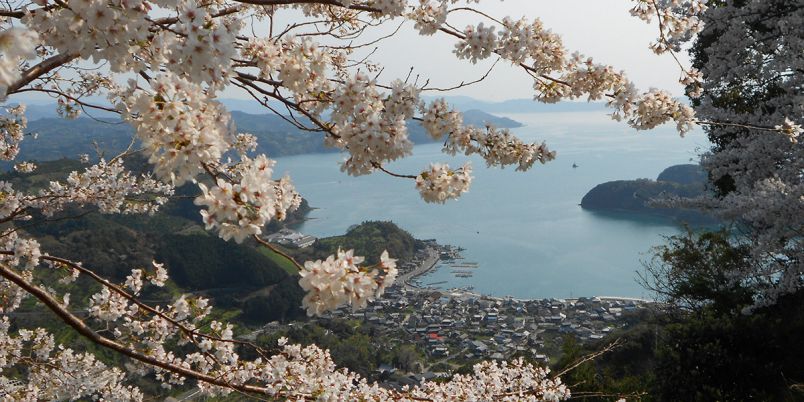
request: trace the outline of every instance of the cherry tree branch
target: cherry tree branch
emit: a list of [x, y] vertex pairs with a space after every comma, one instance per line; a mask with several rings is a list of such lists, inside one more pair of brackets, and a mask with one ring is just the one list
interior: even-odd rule
[[[101, 285], [106, 287], [142, 309], [168, 322], [183, 332], [191, 341], [195, 341], [194, 337], [204, 338], [216, 341], [233, 343], [251, 347], [260, 354], [264, 356], [263, 349], [255, 344], [250, 342], [231, 339], [225, 339], [198, 332], [197, 328], [190, 328], [168, 316], [162, 312], [142, 302], [136, 297], [127, 292], [119, 286], [96, 274], [92, 271], [72, 261], [58, 257], [45, 255], [40, 257], [41, 259], [55, 262], [62, 264], [78, 271]], [[0, 255], [14, 255], [14, 251], [1, 250]]]
[[269, 249], [273, 252], [281, 256], [290, 262], [300, 271], [301, 271], [305, 268], [299, 263], [291, 256], [273, 245], [269, 242], [261, 238], [257, 234], [252, 237], [259, 243]]
[[607, 345], [602, 349], [600, 350], [582, 357], [572, 364], [559, 372], [554, 374], [554, 377], [560, 377], [569, 372], [575, 369], [581, 365], [585, 363], [593, 360], [604, 354], [608, 353], [613, 350], [621, 346], [622, 346], [623, 342], [622, 338], [618, 338], [613, 342]]
[[20, 287], [41, 302], [64, 322], [78, 332], [82, 336], [96, 344], [148, 365], [214, 385], [248, 393], [256, 393], [265, 394], [269, 392], [268, 388], [251, 385], [230, 383], [217, 377], [212, 376], [187, 368], [160, 360], [156, 358], [131, 349], [99, 334], [66, 308], [45, 290], [28, 282], [20, 275], [5, 264], [0, 263], [0, 276]]
[[75, 54], [58, 54], [46, 59], [34, 66], [23, 72], [21, 78], [10, 85], [7, 90], [7, 94], [13, 94], [23, 87], [36, 79], [42, 75], [47, 73], [76, 59], [79, 55]]

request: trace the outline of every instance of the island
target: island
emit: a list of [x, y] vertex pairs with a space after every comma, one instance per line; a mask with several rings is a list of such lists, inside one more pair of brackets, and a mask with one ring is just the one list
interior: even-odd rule
[[717, 224], [717, 219], [701, 211], [679, 208], [670, 208], [653, 205], [650, 201], [670, 197], [678, 197], [693, 198], [705, 194], [707, 187], [707, 174], [699, 165], [689, 164], [670, 166], [658, 175], [656, 180], [649, 179], [623, 180], [611, 181], [597, 185], [582, 198], [581, 207], [587, 210], [601, 212], [627, 213], [627, 217], [652, 216], [664, 217], [689, 224], [698, 225]]

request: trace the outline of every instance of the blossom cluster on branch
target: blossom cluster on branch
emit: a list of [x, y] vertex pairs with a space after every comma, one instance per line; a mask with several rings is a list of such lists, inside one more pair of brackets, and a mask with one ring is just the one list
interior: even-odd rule
[[334, 310], [344, 304], [351, 305], [354, 310], [366, 307], [368, 302], [380, 297], [388, 286], [392, 284], [398, 273], [395, 259], [390, 258], [386, 250], [381, 254], [379, 263], [375, 266], [367, 267], [358, 266], [365, 260], [360, 256], [355, 256], [352, 250], [344, 251], [338, 250], [337, 254], [329, 256], [326, 260], [308, 261], [300, 272], [301, 279], [299, 283], [304, 290], [308, 292], [303, 301], [303, 305], [307, 310], [308, 316], [319, 315], [325, 312]]

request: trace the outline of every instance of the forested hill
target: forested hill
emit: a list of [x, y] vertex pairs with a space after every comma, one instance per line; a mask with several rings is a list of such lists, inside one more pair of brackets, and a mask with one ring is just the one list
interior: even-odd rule
[[[97, 150], [108, 158], [119, 153], [131, 144], [134, 133], [132, 126], [118, 120], [107, 118], [100, 119], [82, 118], [71, 120], [54, 117], [44, 117], [29, 122], [26, 132], [35, 133], [36, 137], [28, 137], [22, 142], [18, 161], [49, 161], [64, 158], [75, 158], [82, 154], [97, 155]], [[250, 114], [238, 111], [231, 112], [238, 131], [254, 134], [258, 139], [259, 147], [256, 151], [274, 157], [311, 153], [336, 152], [336, 149], [326, 147], [323, 142], [323, 134], [301, 130], [280, 116], [272, 114]], [[522, 126], [512, 119], [499, 117], [477, 110], [471, 110], [464, 114], [465, 123], [478, 126], [490, 124], [500, 128], [510, 128]], [[424, 144], [434, 142], [417, 121], [408, 122], [410, 140], [417, 144]], [[0, 162], [0, 169], [8, 170], [12, 164], [7, 162]]]
[[[380, 255], [384, 250], [388, 251], [390, 256], [403, 261], [412, 259], [415, 251], [424, 246], [421, 241], [414, 239], [412, 235], [391, 222], [369, 221], [351, 228], [343, 235], [319, 239], [313, 246], [302, 249], [287, 250], [299, 262], [321, 259], [335, 253], [339, 248], [345, 250], [354, 249], [355, 255], [364, 256], [366, 264], [377, 264]], [[274, 311], [278, 308], [282, 310], [282, 303], [293, 302], [301, 306], [301, 299], [295, 300], [277, 296], [287, 290], [279, 288], [278, 293], [273, 291], [270, 295], [255, 294], [243, 303], [243, 319], [252, 322], [266, 322], [276, 319]], [[287, 308], [292, 310], [291, 305]]]
[[[240, 317], [254, 323], [301, 317], [304, 312], [300, 309], [303, 292], [299, 287], [295, 268], [287, 261], [254, 242], [235, 243], [223, 241], [213, 233], [204, 230], [198, 209], [192, 202], [198, 188], [188, 185], [178, 189], [177, 197], [152, 216], [142, 215], [105, 215], [83, 209], [73, 209], [48, 219], [36, 215], [23, 229], [40, 242], [43, 252], [82, 262], [84, 266], [117, 281], [121, 281], [135, 268], [149, 267], [153, 260], [165, 263], [172, 280], [168, 289], [143, 295], [149, 300], [164, 300], [179, 293], [199, 293], [215, 299], [215, 306], [245, 312]], [[368, 261], [375, 261], [384, 248], [395, 258], [409, 259], [420, 244], [411, 235], [390, 222], [367, 222], [351, 229], [346, 235], [321, 239], [311, 248], [287, 251], [301, 261], [326, 258], [340, 247], [344, 249], [354, 248], [357, 254], [366, 256]], [[49, 181], [63, 179], [70, 171], [82, 169], [85, 165], [73, 160], [43, 162], [35, 172], [28, 174], [13, 172], [0, 174], [0, 181], [7, 181], [20, 190], [44, 187]], [[72, 292], [76, 301], [94, 289], [90, 282], [80, 282]], [[301, 221], [310, 209], [305, 201], [300, 209], [290, 214], [289, 221]], [[274, 222], [265, 232], [270, 233], [282, 226]], [[135, 165], [143, 161], [131, 161]]]

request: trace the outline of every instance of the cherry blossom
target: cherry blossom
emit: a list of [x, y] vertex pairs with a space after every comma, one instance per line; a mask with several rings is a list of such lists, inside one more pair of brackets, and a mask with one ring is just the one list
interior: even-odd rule
[[0, 34], [0, 68], [0, 101], [4, 101], [6, 97], [8, 87], [12, 85], [22, 75], [18, 65], [21, 61], [34, 58], [35, 54], [34, 50], [39, 41], [39, 34], [35, 31], [16, 27], [3, 30]]
[[230, 116], [218, 102], [210, 99], [200, 86], [182, 78], [170, 75], [160, 75], [151, 82], [153, 93], [139, 89], [131, 83], [127, 96], [119, 107], [125, 111], [124, 116], [135, 128], [144, 145], [149, 151], [151, 163], [155, 164], [155, 172], [160, 178], [169, 179], [176, 185], [180, 185], [204, 171], [205, 166], [216, 163], [229, 148], [232, 135], [229, 124]]
[[308, 261], [300, 272], [301, 279], [298, 284], [308, 293], [303, 300], [303, 305], [307, 311], [308, 315], [319, 315], [324, 312], [333, 310], [346, 303], [356, 310], [365, 307], [368, 302], [382, 295], [384, 291], [393, 281], [397, 274], [396, 260], [389, 257], [387, 251], [383, 252], [377, 267], [362, 267], [358, 266], [365, 260], [362, 256], [353, 256], [353, 250], [344, 251], [338, 250], [337, 254], [329, 256], [326, 260]]
[[452, 198], [457, 198], [463, 193], [467, 191], [472, 180], [471, 173], [471, 165], [467, 164], [456, 170], [452, 170], [448, 165], [442, 164], [431, 164], [429, 169], [420, 173], [416, 178], [416, 186], [425, 202], [438, 203], [443, 203]]

